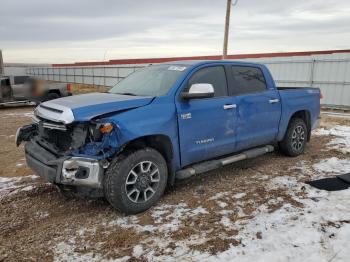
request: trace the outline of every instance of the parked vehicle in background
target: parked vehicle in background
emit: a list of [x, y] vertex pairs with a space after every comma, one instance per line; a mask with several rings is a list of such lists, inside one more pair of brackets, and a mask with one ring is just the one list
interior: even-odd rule
[[70, 91], [69, 84], [61, 83], [47, 82], [27, 76], [0, 76], [0, 105], [21, 104], [26, 103], [33, 102], [37, 103], [54, 99], [71, 95]]
[[135, 72], [120, 82], [107, 93], [94, 93], [58, 99], [40, 104], [36, 109], [32, 124], [19, 129], [16, 136], [17, 146], [23, 141], [28, 141], [25, 146], [26, 159], [29, 166], [39, 175], [60, 188], [64, 194], [85, 194], [91, 196], [105, 196], [114, 207], [124, 213], [131, 214], [138, 213], [146, 210], [159, 200], [167, 185], [172, 185], [176, 179], [184, 179], [241, 160], [258, 156], [273, 151], [276, 144], [288, 156], [297, 156], [303, 153], [306, 144], [310, 139], [311, 131], [317, 124], [320, 112], [320, 90], [316, 88], [277, 88], [271, 74], [265, 66], [260, 64], [228, 61], [185, 61], [150, 66]]

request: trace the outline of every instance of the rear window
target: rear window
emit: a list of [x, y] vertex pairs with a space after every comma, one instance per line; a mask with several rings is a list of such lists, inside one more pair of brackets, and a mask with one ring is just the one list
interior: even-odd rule
[[251, 93], [261, 92], [267, 90], [266, 82], [263, 74], [260, 68], [244, 66], [232, 66], [231, 71], [233, 79], [233, 84], [229, 87], [231, 95], [237, 95]]

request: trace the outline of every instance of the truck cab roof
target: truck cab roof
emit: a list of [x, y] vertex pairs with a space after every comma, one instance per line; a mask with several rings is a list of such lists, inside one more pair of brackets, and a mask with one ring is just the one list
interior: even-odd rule
[[232, 60], [179, 60], [181, 61], [166, 62], [161, 64], [177, 65], [181, 65], [196, 66], [208, 64], [218, 64], [216, 63], [229, 64], [242, 65], [242, 66], [246, 65], [250, 65], [254, 64], [255, 66], [257, 65], [261, 65], [263, 64], [242, 61]]

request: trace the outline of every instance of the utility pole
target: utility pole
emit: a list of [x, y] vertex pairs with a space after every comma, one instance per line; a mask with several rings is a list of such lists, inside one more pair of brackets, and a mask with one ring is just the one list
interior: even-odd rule
[[4, 67], [2, 54], [2, 50], [0, 48], [0, 76], [4, 75]]
[[225, 23], [224, 44], [223, 42], [223, 54], [222, 58], [225, 59], [227, 59], [228, 40], [229, 32], [230, 16], [231, 10], [232, 0], [227, 0], [226, 14]]
[[227, 59], [228, 45], [229, 32], [230, 22], [231, 6], [235, 6], [237, 4], [238, 0], [235, 0], [233, 4], [232, 1], [233, 0], [227, 0], [227, 4], [225, 22], [225, 31], [224, 35], [223, 52], [222, 59]]

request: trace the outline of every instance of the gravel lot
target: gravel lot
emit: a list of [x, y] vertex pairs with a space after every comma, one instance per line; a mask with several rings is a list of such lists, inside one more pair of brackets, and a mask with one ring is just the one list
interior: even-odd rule
[[177, 183], [174, 188], [169, 189], [157, 205], [143, 214], [126, 217], [113, 210], [104, 199], [97, 200], [77, 199], [67, 200], [60, 195], [54, 187], [34, 175], [30, 169], [26, 167], [22, 144], [18, 149], [14, 144], [14, 137], [17, 127], [30, 122], [33, 107], [0, 109], [0, 211], [0, 261], [144, 261], [255, 261], [259, 260], [280, 261], [346, 261], [350, 255], [348, 247], [350, 239], [350, 189], [337, 192], [318, 191], [303, 182], [317, 178], [331, 176], [350, 171], [350, 119], [323, 117], [321, 127], [316, 131], [307, 147], [305, 154], [296, 158], [288, 158], [276, 152], [254, 159], [231, 165], [212, 172]]

